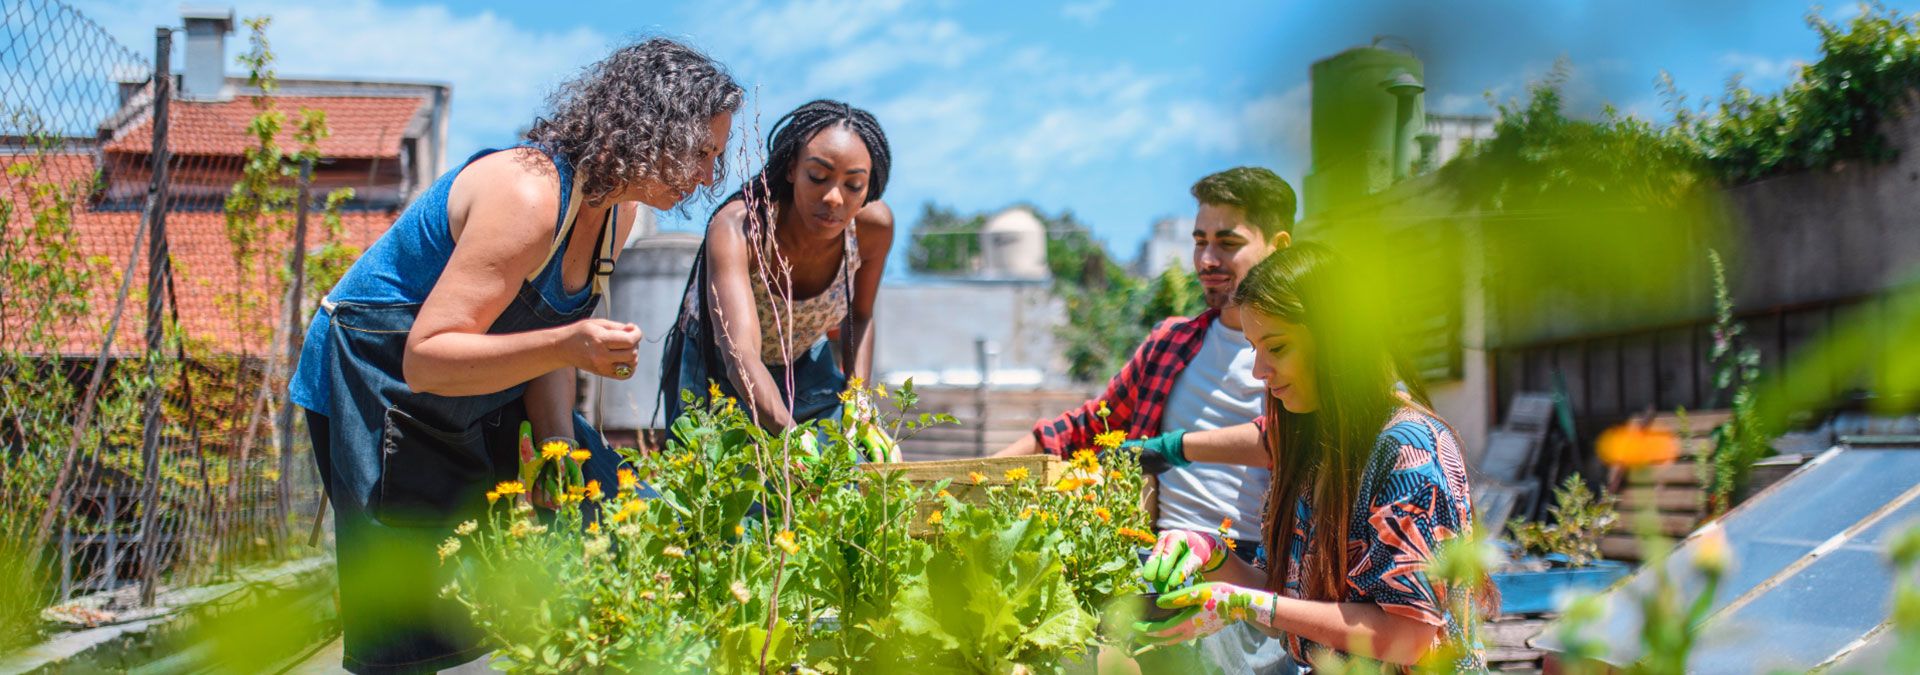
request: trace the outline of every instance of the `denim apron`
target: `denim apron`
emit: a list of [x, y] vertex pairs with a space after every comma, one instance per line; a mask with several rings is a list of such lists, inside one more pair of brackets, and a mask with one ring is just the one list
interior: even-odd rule
[[[524, 383], [496, 393], [470, 396], [446, 396], [412, 392], [402, 377], [404, 347], [420, 303], [374, 304], [324, 301], [322, 309], [331, 315], [330, 351], [331, 411], [327, 432], [328, 456], [317, 456], [334, 505], [345, 667], [356, 673], [424, 672], [472, 661], [488, 650], [463, 605], [438, 597], [456, 560], [443, 565], [436, 550], [459, 522], [485, 516], [485, 492], [498, 482], [518, 478], [518, 425], [525, 418]], [[558, 275], [560, 253], [571, 236], [579, 195], [576, 189], [547, 263], [520, 287], [515, 298], [486, 332], [500, 334], [552, 328], [588, 318], [599, 301], [612, 268], [612, 213], [598, 236], [591, 293], [580, 308], [559, 312], [534, 284], [544, 274]], [[593, 453], [583, 472], [603, 485], [615, 485], [618, 460], [582, 416], [574, 413], [575, 438]]]

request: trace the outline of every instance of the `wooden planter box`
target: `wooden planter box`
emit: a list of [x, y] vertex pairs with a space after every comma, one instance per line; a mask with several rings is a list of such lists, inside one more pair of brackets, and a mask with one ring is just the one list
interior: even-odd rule
[[[969, 503], [984, 503], [987, 486], [1011, 484], [1004, 476], [1007, 471], [1018, 468], [1027, 468], [1029, 481], [1040, 481], [1042, 485], [1051, 485], [1065, 476], [1070, 464], [1052, 455], [1042, 454], [1011, 457], [992, 457], [883, 464], [862, 464], [859, 469], [867, 471], [901, 471], [907, 481], [920, 486], [930, 486], [942, 480], [950, 480], [947, 490], [958, 500]], [[938, 498], [931, 496], [918, 505], [912, 531], [916, 535], [925, 534], [929, 529], [925, 518], [942, 505]], [[984, 480], [975, 481], [970, 474], [984, 475]]]

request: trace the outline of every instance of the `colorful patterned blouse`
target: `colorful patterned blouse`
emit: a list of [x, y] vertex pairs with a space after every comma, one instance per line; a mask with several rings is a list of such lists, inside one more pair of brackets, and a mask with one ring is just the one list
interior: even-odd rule
[[[1485, 670], [1481, 646], [1464, 633], [1461, 623], [1451, 615], [1445, 591], [1428, 578], [1427, 566], [1440, 542], [1470, 533], [1472, 517], [1465, 465], [1457, 440], [1447, 425], [1423, 410], [1405, 406], [1393, 416], [1377, 440], [1360, 495], [1365, 507], [1356, 509], [1349, 524], [1349, 568], [1346, 601], [1374, 603], [1387, 612], [1445, 628], [1445, 639], [1451, 644], [1469, 646], [1458, 665], [1464, 673]], [[1289, 548], [1291, 564], [1283, 595], [1302, 598], [1300, 573], [1313, 520], [1305, 497], [1296, 504], [1296, 525]], [[1322, 647], [1292, 636], [1289, 650], [1303, 660]], [[1466, 606], [1472, 611], [1478, 611], [1470, 600]]]

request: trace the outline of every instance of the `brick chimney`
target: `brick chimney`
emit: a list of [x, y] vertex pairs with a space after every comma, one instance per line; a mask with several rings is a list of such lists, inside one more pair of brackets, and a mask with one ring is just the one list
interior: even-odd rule
[[225, 37], [234, 31], [235, 15], [232, 8], [218, 9], [182, 7], [182, 19], [186, 36], [184, 64], [179, 91], [179, 98], [199, 100], [221, 100], [231, 96], [231, 92], [225, 91], [226, 79], [225, 69], [226, 61]]

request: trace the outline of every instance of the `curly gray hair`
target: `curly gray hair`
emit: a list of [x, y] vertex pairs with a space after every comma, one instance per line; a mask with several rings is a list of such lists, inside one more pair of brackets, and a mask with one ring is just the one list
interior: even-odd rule
[[[549, 98], [549, 114], [536, 119], [524, 138], [568, 158], [587, 201], [598, 206], [609, 195], [643, 176], [653, 176], [673, 186], [696, 182], [700, 153], [710, 141], [709, 119], [721, 113], [737, 111], [743, 99], [743, 89], [717, 62], [691, 47], [665, 38], [652, 38], [620, 49], [589, 67], [578, 77], [560, 86]], [[716, 182], [725, 172], [723, 148], [713, 167]]]

